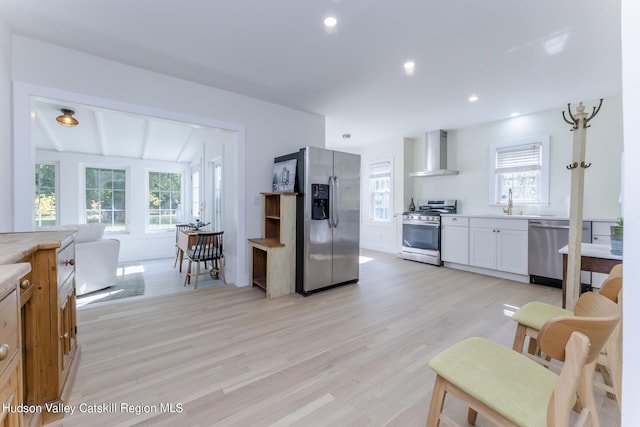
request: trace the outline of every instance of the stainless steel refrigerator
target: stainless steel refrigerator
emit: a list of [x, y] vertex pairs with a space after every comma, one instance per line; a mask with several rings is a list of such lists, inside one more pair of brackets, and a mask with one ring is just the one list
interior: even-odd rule
[[276, 162], [297, 158], [296, 189], [298, 193], [297, 214], [297, 230], [296, 291], [306, 296], [312, 292], [326, 288], [359, 281], [360, 191], [360, 156], [353, 154], [312, 147], [304, 147], [297, 153], [276, 158]]

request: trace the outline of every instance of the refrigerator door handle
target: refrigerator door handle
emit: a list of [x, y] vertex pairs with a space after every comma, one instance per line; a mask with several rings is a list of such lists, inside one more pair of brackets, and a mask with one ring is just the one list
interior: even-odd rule
[[337, 176], [333, 177], [335, 189], [334, 194], [334, 199], [333, 208], [334, 212], [332, 216], [333, 228], [337, 228], [339, 224], [339, 215], [338, 213], [339, 211], [336, 206], [336, 201], [340, 200], [340, 185], [339, 180]]
[[330, 205], [328, 222], [329, 229], [333, 227], [333, 220], [334, 198], [334, 190], [333, 192], [334, 184], [334, 178], [333, 176], [329, 176], [328, 182], [329, 188], [329, 203]]

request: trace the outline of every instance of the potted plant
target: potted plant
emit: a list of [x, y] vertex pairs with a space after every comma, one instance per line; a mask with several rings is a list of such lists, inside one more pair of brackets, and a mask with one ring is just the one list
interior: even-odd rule
[[622, 255], [623, 245], [623, 218], [619, 218], [616, 224], [611, 226], [610, 225], [611, 247], [611, 253], [615, 255]]

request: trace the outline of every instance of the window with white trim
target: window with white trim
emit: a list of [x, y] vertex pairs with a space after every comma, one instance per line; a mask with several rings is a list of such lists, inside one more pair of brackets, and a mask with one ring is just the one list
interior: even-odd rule
[[150, 171], [148, 174], [148, 189], [149, 195], [148, 218], [148, 230], [174, 229], [179, 220], [182, 196], [182, 173], [160, 172], [154, 172]]
[[508, 205], [509, 191], [511, 189], [513, 204], [525, 205], [548, 204], [549, 184], [549, 140], [547, 136], [543, 138], [532, 138], [491, 146], [491, 173], [490, 204], [501, 205]]
[[106, 223], [105, 231], [125, 231], [127, 228], [126, 217], [127, 213], [126, 208], [126, 171], [122, 169], [117, 169], [97, 168], [87, 167], [85, 170], [85, 223]]
[[57, 165], [53, 163], [39, 163], [35, 165], [35, 204], [34, 209], [36, 227], [47, 226], [53, 226], [57, 225]]
[[392, 180], [391, 161], [381, 161], [369, 164], [369, 181], [370, 203], [370, 219], [375, 222], [391, 222]]

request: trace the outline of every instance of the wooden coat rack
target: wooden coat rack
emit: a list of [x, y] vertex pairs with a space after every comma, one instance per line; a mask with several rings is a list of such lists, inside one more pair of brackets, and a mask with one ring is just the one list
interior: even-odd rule
[[585, 162], [586, 142], [586, 129], [590, 126], [589, 122], [598, 114], [604, 100], [600, 98], [598, 107], [593, 107], [592, 115], [588, 115], [582, 102], [579, 102], [575, 116], [571, 111], [571, 103], [567, 104], [568, 118], [564, 110], [562, 114], [565, 121], [572, 126], [573, 138], [573, 149], [572, 158], [573, 162], [566, 166], [571, 173], [570, 214], [570, 221], [567, 264], [566, 293], [566, 308], [573, 310], [580, 295], [581, 285], [580, 277], [581, 265], [582, 222], [583, 218], [584, 180], [585, 170], [592, 165]]

